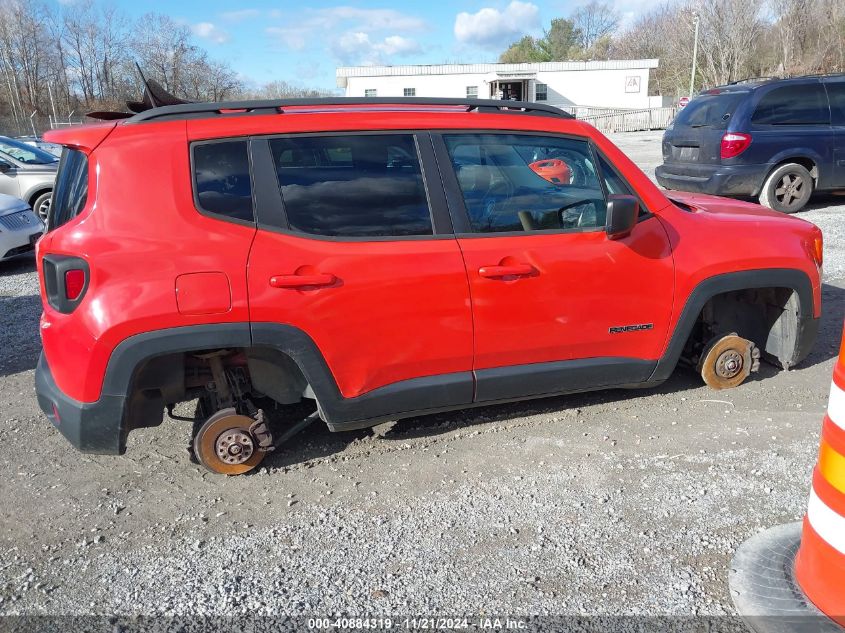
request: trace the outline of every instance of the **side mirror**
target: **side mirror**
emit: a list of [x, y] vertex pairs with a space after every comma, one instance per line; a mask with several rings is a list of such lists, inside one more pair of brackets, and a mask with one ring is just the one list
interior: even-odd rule
[[0, 159], [0, 173], [5, 173], [9, 171], [12, 167], [12, 165], [6, 161], [2, 159]]
[[615, 240], [627, 237], [632, 231], [636, 224], [639, 213], [639, 202], [634, 196], [628, 195], [608, 195], [606, 219], [606, 232], [608, 239]]

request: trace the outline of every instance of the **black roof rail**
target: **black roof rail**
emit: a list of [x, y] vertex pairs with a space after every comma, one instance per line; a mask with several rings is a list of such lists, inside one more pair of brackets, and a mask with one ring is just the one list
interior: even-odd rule
[[125, 119], [126, 123], [138, 123], [154, 120], [171, 120], [201, 118], [218, 115], [241, 114], [284, 114], [284, 108], [295, 106], [342, 106], [347, 105], [364, 106], [368, 105], [381, 106], [389, 105], [400, 106], [465, 106], [467, 111], [507, 113], [552, 116], [571, 119], [575, 117], [571, 114], [551, 105], [530, 102], [476, 99], [395, 97], [329, 97], [325, 98], [307, 98], [198, 103], [189, 103], [152, 108]]
[[788, 79], [813, 78], [832, 77], [845, 76], [845, 73], [841, 72], [834, 72], [832, 73], [814, 73], [789, 77]]
[[780, 80], [780, 77], [772, 76], [761, 76], [759, 77], [751, 77], [733, 81], [725, 85], [737, 85], [747, 83]]

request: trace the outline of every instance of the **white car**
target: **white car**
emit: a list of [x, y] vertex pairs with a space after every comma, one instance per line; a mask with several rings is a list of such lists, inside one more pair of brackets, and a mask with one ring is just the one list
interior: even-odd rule
[[40, 219], [26, 202], [10, 195], [0, 194], [0, 261], [28, 252], [33, 250], [36, 242], [44, 230], [44, 225]]

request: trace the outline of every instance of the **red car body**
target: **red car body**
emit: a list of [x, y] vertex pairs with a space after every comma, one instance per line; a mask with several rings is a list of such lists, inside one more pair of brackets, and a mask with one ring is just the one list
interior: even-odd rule
[[[79, 449], [94, 452], [122, 453], [130, 428], [159, 424], [168, 389], [137, 383], [141, 366], [157, 356], [217, 348], [273, 348], [291, 358], [307, 380], [324, 418], [335, 431], [424, 412], [601, 387], [657, 384], [670, 375], [706, 303], [718, 294], [765, 288], [786, 288], [795, 314], [794, 330], [771, 355], [787, 368], [803, 359], [812, 345], [821, 311], [821, 232], [812, 224], [745, 203], [701, 195], [673, 194], [670, 200], [611, 142], [591, 126], [569, 118], [428, 107], [391, 108], [340, 106], [248, 115], [237, 107], [194, 118], [130, 120], [50, 132], [46, 137], [88, 157], [87, 200], [75, 216], [46, 233], [36, 247], [44, 311], [41, 322], [43, 353], [36, 381], [42, 409]], [[416, 132], [418, 141], [433, 134], [484, 131], [553, 135], [585, 140], [611, 163], [634, 192], [643, 212], [629, 236], [612, 240], [604, 229], [468, 235], [455, 231], [425, 239], [321, 239], [213, 217], [198, 211], [192, 183], [191, 145], [208, 140], [386, 130]], [[50, 276], [62, 256], [86, 263], [85, 289], [71, 311], [51, 300]], [[448, 183], [421, 151], [431, 205], [448, 207]]]

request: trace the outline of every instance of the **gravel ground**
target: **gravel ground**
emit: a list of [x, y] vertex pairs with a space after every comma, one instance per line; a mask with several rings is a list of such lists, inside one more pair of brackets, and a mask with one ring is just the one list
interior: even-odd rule
[[[597, 392], [404, 420], [379, 437], [369, 431], [333, 435], [315, 424], [274, 455], [254, 474], [232, 478], [213, 476], [188, 461], [189, 424], [168, 420], [158, 428], [133, 431], [125, 457], [87, 456], [76, 453], [39, 413], [31, 384], [39, 347], [37, 283], [31, 259], [0, 264], [0, 300], [6, 326], [0, 333], [0, 553], [0, 614], [100, 614], [189, 616], [482, 614], [733, 616], [727, 588], [727, 569], [735, 546], [762, 528], [798, 519], [804, 512], [845, 304], [845, 259], [834, 217], [845, 210], [832, 199], [818, 201], [800, 216], [821, 226], [826, 238], [825, 312], [817, 349], [799, 369], [778, 373], [765, 365], [757, 378], [729, 392], [709, 392], [695, 375], [681, 369], [659, 389]], [[619, 135], [613, 139], [650, 173], [659, 159], [658, 133]]]

